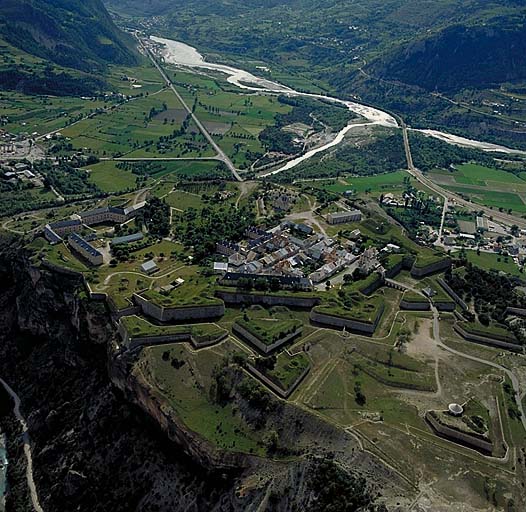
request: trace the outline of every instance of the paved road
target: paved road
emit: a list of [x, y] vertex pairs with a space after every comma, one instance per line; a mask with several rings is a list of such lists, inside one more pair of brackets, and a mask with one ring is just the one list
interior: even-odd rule
[[464, 199], [458, 195], [441, 187], [428, 178], [419, 170], [414, 165], [411, 151], [409, 141], [408, 131], [406, 126], [402, 121], [402, 127], [404, 144], [408, 166], [408, 171], [417, 181], [445, 199], [453, 201], [462, 206], [478, 211], [483, 211], [489, 217], [509, 225], [515, 224], [521, 228], [526, 229], [526, 219], [495, 210], [485, 206], [480, 205]]
[[13, 400], [15, 405], [14, 410], [15, 416], [21, 425], [22, 427], [22, 438], [24, 445], [24, 451], [27, 461], [26, 474], [28, 487], [30, 492], [31, 499], [34, 510], [38, 512], [44, 512], [40, 504], [36, 487], [33, 476], [32, 454], [30, 441], [27, 424], [20, 411], [20, 406], [21, 402], [20, 399], [13, 389], [0, 377], [0, 382]]
[[235, 166], [228, 156], [224, 152], [214, 140], [202, 123], [187, 104], [174, 86], [171, 81], [148, 48], [144, 45], [142, 40], [138, 37], [139, 43], [161, 75], [167, 84], [184, 108], [192, 118], [200, 131], [217, 153], [217, 159], [221, 160], [228, 168], [230, 170], [237, 181], [242, 182], [243, 180]]
[[446, 197], [445, 196], [444, 201], [443, 210], [441, 220], [438, 237], [439, 242], [442, 238], [443, 231], [445, 220], [445, 219], [448, 207], [448, 198]]
[[101, 158], [98, 160], [105, 161], [197, 161], [222, 161], [220, 157], [216, 156], [210, 157], [114, 157], [116, 158], [108, 157]]

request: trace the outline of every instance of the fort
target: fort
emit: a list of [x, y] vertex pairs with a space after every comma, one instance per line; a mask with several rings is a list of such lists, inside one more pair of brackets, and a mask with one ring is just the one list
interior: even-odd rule
[[243, 339], [251, 344], [265, 354], [269, 354], [293, 339], [301, 335], [302, 329], [301, 327], [270, 344], [265, 343], [257, 336], [253, 334], [238, 323], [236, 322], [232, 326], [233, 333], [239, 335]]
[[377, 312], [373, 321], [371, 322], [329, 314], [325, 312], [317, 311], [317, 308], [311, 309], [310, 318], [313, 322], [335, 328], [340, 329], [344, 328], [351, 331], [367, 335], [373, 335], [382, 317], [385, 306], [382, 304]]
[[145, 298], [139, 294], [133, 294], [133, 300], [141, 309], [142, 313], [161, 322], [199, 320], [213, 319], [223, 316], [225, 312], [225, 306], [222, 300], [216, 299], [216, 304], [203, 305], [163, 306], [156, 304], [152, 301]]
[[487, 455], [491, 455], [493, 451], [493, 445], [491, 439], [485, 435], [465, 431], [448, 424], [444, 420], [444, 414], [436, 411], [427, 411], [425, 415], [426, 420], [436, 434], [449, 440], [477, 450]]

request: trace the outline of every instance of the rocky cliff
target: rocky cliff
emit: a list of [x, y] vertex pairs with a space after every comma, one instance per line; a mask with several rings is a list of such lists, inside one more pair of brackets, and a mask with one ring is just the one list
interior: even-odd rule
[[[400, 486], [399, 478], [359, 449], [350, 436], [292, 406], [282, 406], [271, 418], [284, 445], [296, 444], [298, 455], [294, 461], [280, 462], [218, 452], [189, 431], [165, 407], [146, 383], [130, 374], [127, 356], [118, 357], [112, 364], [115, 331], [105, 304], [88, 300], [83, 291], [81, 277], [34, 266], [23, 249], [12, 245], [7, 252], [0, 238], [0, 326], [0, 375], [20, 394], [22, 414], [27, 418], [33, 449], [34, 477], [45, 512], [70, 510], [87, 511], [212, 511], [257, 509], [262, 511], [319, 510], [319, 496], [325, 486], [318, 488], [314, 476], [320, 463], [307, 453], [337, 455], [344, 469], [342, 478], [350, 480], [349, 490], [354, 490], [356, 468], [379, 488], [391, 493]], [[0, 424], [7, 432], [12, 484], [7, 510], [19, 511], [28, 509], [27, 488], [24, 484], [24, 462], [19, 437], [11, 417], [0, 415]], [[361, 486], [366, 503], [375, 499], [366, 486]]]
[[[48, 270], [35, 268], [21, 251], [15, 260], [3, 261], [0, 270], [2, 287], [0, 321], [0, 374], [19, 394], [33, 444], [35, 478], [43, 508], [47, 511], [82, 510], [179, 510], [187, 506], [192, 510], [213, 510], [219, 501], [236, 501], [231, 482], [207, 476], [208, 471], [186, 455], [182, 446], [168, 441], [151, 419], [128, 401], [110, 381], [108, 369], [108, 350], [111, 350], [114, 331], [104, 304], [88, 301], [83, 292], [79, 277], [56, 274]], [[21, 486], [8, 497], [8, 510], [20, 510], [27, 496], [15, 495], [24, 491]], [[14, 457], [20, 455], [19, 446], [11, 441], [9, 448]]]

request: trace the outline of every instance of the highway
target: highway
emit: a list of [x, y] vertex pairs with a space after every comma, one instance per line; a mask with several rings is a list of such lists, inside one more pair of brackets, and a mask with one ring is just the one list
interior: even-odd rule
[[138, 36], [136, 35], [137, 38], [141, 47], [148, 56], [161, 75], [168, 86], [188, 113], [200, 131], [217, 153], [217, 159], [223, 162], [228, 168], [237, 181], [242, 182], [243, 180], [235, 166], [228, 156], [224, 152], [214, 140], [210, 134], [192, 110], [186, 103], [160, 65], [157, 61], [152, 53]]
[[510, 225], [516, 224], [520, 228], [526, 229], [526, 219], [490, 208], [464, 199], [458, 195], [441, 187], [425, 176], [420, 170], [416, 168], [414, 164], [410, 147], [408, 132], [407, 128], [403, 120], [401, 124], [403, 135], [404, 144], [408, 167], [408, 172], [420, 183], [435, 193], [450, 201], [453, 201], [459, 205], [463, 206], [476, 211], [483, 211], [488, 217], [492, 217], [495, 221], [499, 221], [505, 224]]

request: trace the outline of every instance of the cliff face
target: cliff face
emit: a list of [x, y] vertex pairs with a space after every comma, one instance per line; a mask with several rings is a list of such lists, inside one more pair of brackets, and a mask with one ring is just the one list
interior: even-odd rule
[[[34, 267], [23, 257], [8, 265], [0, 263], [1, 291], [0, 298], [0, 374], [18, 392], [32, 441], [35, 479], [43, 508], [47, 511], [82, 510], [98, 511], [163, 510], [214, 510], [219, 501], [236, 502], [231, 482], [208, 477], [205, 469], [188, 456], [182, 446], [168, 441], [153, 420], [129, 402], [110, 381], [108, 370], [108, 352], [115, 332], [104, 304], [85, 299], [80, 278]], [[21, 496], [11, 495], [8, 499], [8, 510], [18, 510]], [[169, 435], [176, 441], [189, 441], [178, 434], [173, 424]], [[138, 401], [144, 410], [150, 397], [142, 395]], [[206, 453], [206, 446], [200, 446], [202, 453]]]
[[[196, 435], [186, 430], [158, 398], [154, 390], [130, 372], [130, 355], [114, 356], [114, 331], [106, 305], [85, 298], [81, 277], [32, 266], [22, 251], [6, 263], [0, 239], [0, 374], [21, 398], [21, 410], [27, 421], [33, 450], [34, 478], [43, 508], [48, 512], [69, 510], [129, 512], [133, 510], [166, 512], [183, 510], [216, 512], [254, 510], [283, 512], [293, 510], [311, 510], [316, 494], [311, 477], [318, 463], [315, 459], [299, 455], [311, 452], [336, 454], [344, 467], [356, 469], [383, 490], [398, 488], [401, 481], [365, 453], [357, 450], [353, 438], [294, 407], [285, 404], [264, 415], [249, 407], [245, 411], [248, 420], [275, 428], [283, 446], [295, 446], [296, 461], [285, 463], [217, 451]], [[9, 467], [17, 470], [16, 481], [8, 500], [7, 511], [25, 511], [27, 497], [20, 440], [12, 421], [0, 415], [0, 425], [8, 434], [8, 449], [12, 463]]]
[[213, 469], [217, 471], [234, 471], [251, 466], [255, 459], [241, 454], [216, 450], [202, 438], [186, 428], [175, 414], [168, 407], [164, 406], [162, 401], [152, 387], [139, 376], [127, 370], [127, 358], [123, 356], [113, 360], [110, 368], [111, 380], [122, 392], [129, 401], [136, 404], [151, 417], [167, 436], [185, 451], [190, 457], [204, 468]]

